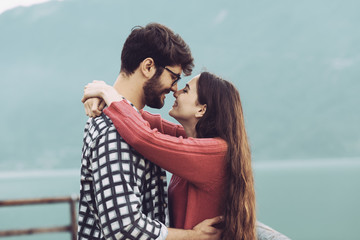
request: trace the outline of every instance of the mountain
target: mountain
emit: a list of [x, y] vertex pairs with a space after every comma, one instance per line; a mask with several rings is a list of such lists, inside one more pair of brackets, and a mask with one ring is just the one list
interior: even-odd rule
[[[118, 1], [70, 0], [58, 2], [50, 2], [25, 8], [21, 7], [0, 14], [0, 101], [3, 105], [1, 113], [0, 170], [47, 168], [78, 168], [80, 162], [83, 128], [86, 118], [80, 99], [86, 83], [98, 78], [113, 84], [120, 69], [120, 54], [124, 40], [134, 26], [155, 22], [163, 23], [181, 35], [190, 46], [195, 58], [194, 76], [205, 68], [233, 82], [240, 91], [254, 160], [278, 159], [283, 160], [317, 158], [359, 157], [360, 153], [360, 113], [359, 109], [360, 71], [360, 32], [357, 24], [360, 20], [358, 1], [303, 1], [293, 2], [282, 0], [267, 2], [233, 1], [183, 1], [179, 4], [166, 1]], [[170, 97], [162, 110], [152, 110], [171, 120], [167, 113], [174, 100]], [[183, 85], [191, 78], [184, 78], [179, 86]]]

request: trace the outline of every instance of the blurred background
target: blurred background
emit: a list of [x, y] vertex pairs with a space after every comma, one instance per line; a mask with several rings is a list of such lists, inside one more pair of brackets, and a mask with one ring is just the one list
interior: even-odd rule
[[[79, 193], [79, 176], [83, 129], [86, 119], [81, 101], [84, 85], [95, 79], [113, 83], [119, 72], [122, 45], [134, 26], [157, 22], [166, 25], [182, 36], [189, 45], [195, 59], [194, 76], [206, 69], [234, 83], [240, 92], [246, 120], [246, 125], [252, 149], [253, 163], [256, 184], [258, 220], [294, 239], [358, 239], [360, 200], [360, 27], [360, 2], [356, 0], [250, 1], [228, 0], [222, 1], [196, 0], [168, 1], [72, 0], [52, 1], [40, 0], [34, 5], [26, 1], [27, 6], [16, 6], [15, 1], [1, 1], [0, 20], [0, 100], [2, 104], [0, 131], [0, 200], [26, 198], [64, 196]], [[70, 220], [67, 205], [0, 207], [0, 230], [64, 224]], [[9, 239], [71, 239], [67, 233], [21, 237], [12, 237]], [[159, 113], [168, 120], [175, 121], [167, 115], [173, 103], [173, 97], [169, 95], [162, 110], [148, 110]], [[191, 77], [183, 77], [178, 87], [182, 88]]]

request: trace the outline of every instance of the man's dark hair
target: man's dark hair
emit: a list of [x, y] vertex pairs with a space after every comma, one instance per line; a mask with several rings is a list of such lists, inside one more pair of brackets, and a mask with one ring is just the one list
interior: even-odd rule
[[151, 23], [143, 27], [138, 26], [133, 28], [131, 33], [126, 40], [124, 44], [121, 56], [121, 71], [129, 75], [133, 74], [143, 60], [149, 57], [153, 59], [156, 67], [161, 67], [177, 65], [181, 65], [183, 71], [186, 76], [190, 75], [194, 66], [192, 54], [189, 47], [179, 35], [174, 33], [172, 30], [165, 26], [157, 23]]

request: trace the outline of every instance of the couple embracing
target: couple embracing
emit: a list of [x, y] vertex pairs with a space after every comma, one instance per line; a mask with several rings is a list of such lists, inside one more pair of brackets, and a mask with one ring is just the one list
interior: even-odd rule
[[[190, 49], [181, 37], [165, 26], [153, 22], [144, 27], [135, 27], [125, 41], [121, 55], [121, 69], [113, 87], [101, 81], [95, 81], [85, 87], [83, 99], [87, 115], [91, 117], [86, 123], [82, 153], [81, 182], [79, 213], [78, 239], [230, 239], [256, 239], [255, 193], [250, 150], [244, 124], [244, 118], [239, 93], [233, 84], [211, 73], [203, 72], [189, 81], [183, 89], [176, 89], [182, 73], [187, 76], [191, 74], [194, 65]], [[178, 121], [180, 125], [162, 119], [160, 115], [150, 113], [143, 110], [145, 105], [154, 108], [163, 108], [166, 95], [172, 91], [175, 101], [169, 114]], [[173, 174], [167, 190], [166, 170]]]

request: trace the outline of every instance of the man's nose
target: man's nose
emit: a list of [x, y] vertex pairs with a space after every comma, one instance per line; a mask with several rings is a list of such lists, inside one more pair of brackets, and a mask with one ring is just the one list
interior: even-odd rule
[[174, 95], [177, 91], [177, 83], [175, 84], [172, 86], [171, 86], [170, 90], [174, 92]]

